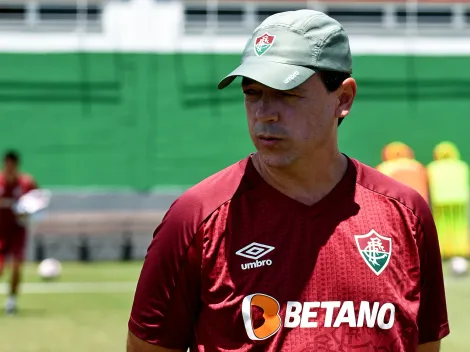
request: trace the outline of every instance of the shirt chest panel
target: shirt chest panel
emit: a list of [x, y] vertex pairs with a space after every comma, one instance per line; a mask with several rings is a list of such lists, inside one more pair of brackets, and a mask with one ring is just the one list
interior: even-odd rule
[[10, 185], [0, 184], [0, 196], [6, 198], [10, 198], [17, 199], [23, 195], [24, 193], [24, 186], [23, 188], [21, 184]]
[[285, 217], [257, 217], [263, 215], [258, 212], [248, 217], [227, 216], [211, 237], [203, 257], [203, 298], [209, 306], [221, 307], [220, 302], [232, 302], [233, 307], [241, 307], [241, 301], [249, 294], [260, 293], [274, 297], [284, 308], [288, 301], [310, 302], [355, 301], [357, 306], [361, 301], [374, 302], [391, 302], [412, 319], [417, 314], [416, 307], [409, 308], [407, 300], [417, 301], [419, 270], [413, 240], [406, 226], [395, 227], [395, 223], [369, 220], [361, 213], [340, 222], [333, 218], [311, 217], [307, 214], [289, 214]]

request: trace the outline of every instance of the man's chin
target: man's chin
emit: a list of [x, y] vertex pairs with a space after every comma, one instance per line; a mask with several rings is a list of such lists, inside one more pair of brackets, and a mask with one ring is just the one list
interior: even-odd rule
[[283, 168], [287, 167], [291, 165], [293, 161], [293, 157], [281, 152], [270, 152], [258, 151], [257, 154], [259, 158], [260, 162], [262, 162], [265, 166], [273, 168]]

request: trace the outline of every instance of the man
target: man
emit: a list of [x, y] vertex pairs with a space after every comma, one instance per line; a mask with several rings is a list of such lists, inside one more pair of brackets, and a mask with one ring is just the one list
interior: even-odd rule
[[356, 92], [356, 82], [351, 78], [352, 62], [347, 35], [339, 23], [322, 13], [308, 10], [275, 14], [268, 18], [255, 30], [244, 51], [241, 65], [218, 84], [221, 89], [241, 75], [250, 135], [257, 152], [206, 179], [186, 192], [173, 204], [156, 230], [142, 269], [129, 322], [128, 352], [185, 351], [188, 347], [195, 351], [438, 351], [440, 340], [449, 333], [439, 248], [434, 224], [427, 204], [414, 190], [343, 154], [338, 150], [337, 135], [338, 125], [349, 114]]
[[390, 177], [414, 189], [429, 203], [429, 192], [427, 171], [425, 166], [415, 159], [414, 152], [409, 146], [401, 142], [392, 142], [385, 146], [382, 153], [382, 163], [377, 166], [377, 170]]
[[21, 268], [23, 260], [26, 242], [27, 233], [26, 224], [26, 218], [21, 215], [17, 215], [14, 210], [14, 206], [19, 198], [30, 191], [37, 188], [36, 183], [33, 178], [29, 175], [21, 173], [19, 169], [20, 158], [18, 153], [14, 151], [9, 151], [4, 155], [3, 162], [3, 169], [0, 175], [0, 277], [3, 272], [7, 255], [12, 257], [12, 273], [10, 290], [5, 307], [6, 313], [9, 314], [16, 312], [16, 301], [21, 275]]

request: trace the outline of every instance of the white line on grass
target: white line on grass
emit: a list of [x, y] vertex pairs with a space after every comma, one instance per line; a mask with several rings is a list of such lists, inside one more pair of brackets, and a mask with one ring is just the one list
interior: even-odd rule
[[[107, 293], [134, 292], [136, 286], [136, 282], [94, 282], [45, 282], [43, 283], [23, 283], [20, 287], [21, 294], [39, 294], [62, 293]], [[0, 284], [0, 294], [6, 294], [9, 288], [8, 285], [3, 283], [4, 284]]]
[[[58, 282], [45, 282], [41, 283], [25, 283], [21, 284], [20, 289], [21, 294], [43, 294], [76, 293], [130, 293], [135, 291], [136, 286], [136, 282]], [[467, 286], [470, 278], [446, 278], [445, 287], [462, 285]], [[0, 294], [7, 294], [9, 289], [9, 285], [0, 282]]]

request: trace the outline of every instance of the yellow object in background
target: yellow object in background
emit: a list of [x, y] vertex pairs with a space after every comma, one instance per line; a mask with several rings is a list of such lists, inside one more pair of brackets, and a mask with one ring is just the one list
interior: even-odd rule
[[469, 225], [468, 216], [468, 209], [470, 197], [469, 176], [469, 165], [460, 159], [460, 154], [457, 147], [452, 142], [442, 142], [437, 145], [433, 152], [434, 160], [427, 167], [430, 190], [431, 206], [438, 233], [441, 250], [443, 258], [448, 258], [456, 256], [461, 256], [466, 257], [470, 256], [470, 239], [468, 229]]

